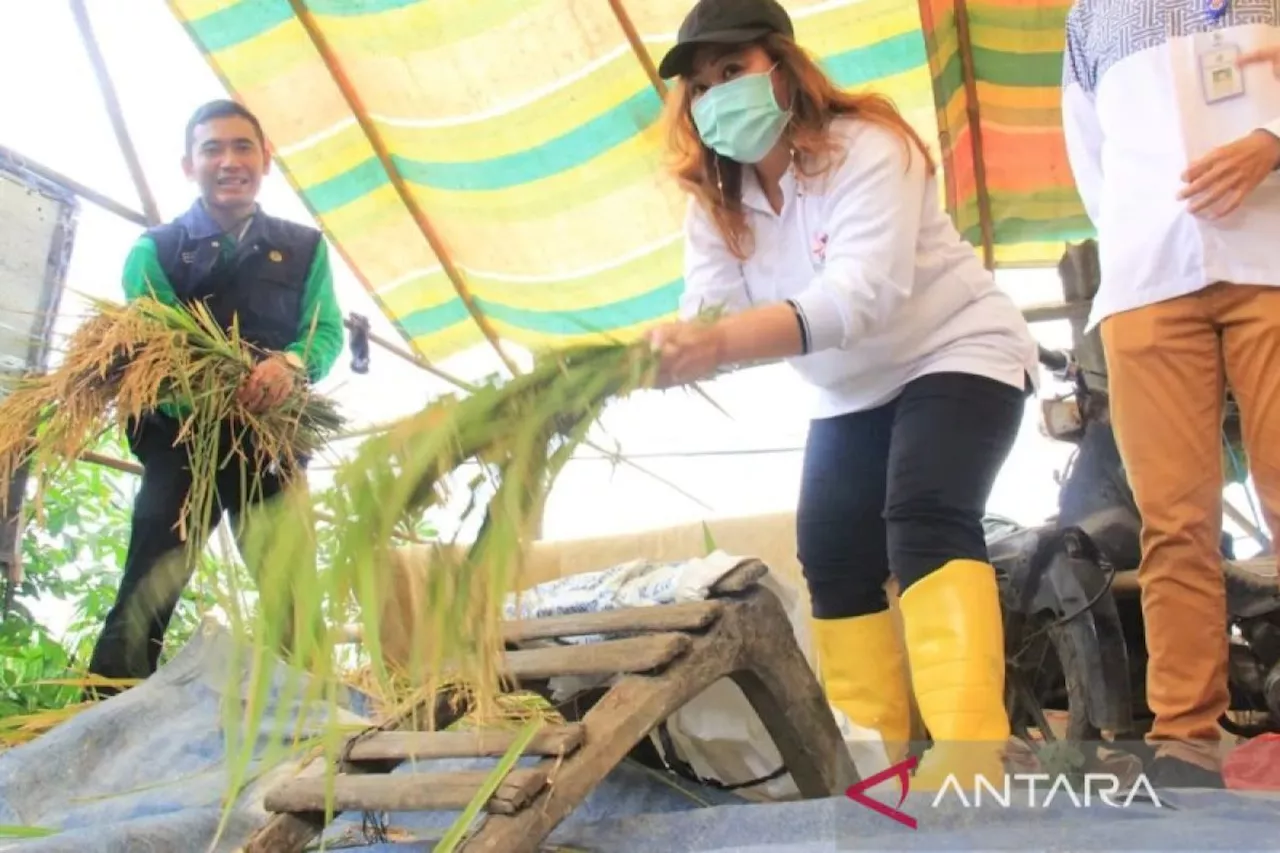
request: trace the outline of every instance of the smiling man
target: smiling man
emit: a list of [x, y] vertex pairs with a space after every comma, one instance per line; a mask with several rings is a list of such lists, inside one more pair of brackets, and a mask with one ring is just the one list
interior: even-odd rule
[[[329, 373], [344, 344], [342, 319], [335, 297], [325, 241], [319, 230], [266, 215], [255, 200], [271, 162], [259, 121], [249, 111], [234, 101], [218, 100], [199, 107], [186, 125], [184, 172], [199, 188], [200, 198], [176, 220], [149, 230], [136, 242], [124, 265], [123, 286], [128, 301], [148, 296], [171, 305], [205, 304], [225, 330], [237, 324], [241, 338], [255, 349], [259, 362], [238, 392], [243, 405], [259, 413], [281, 403], [296, 383], [319, 381]], [[155, 672], [167, 625], [194, 568], [180, 557], [179, 517], [191, 482], [187, 447], [179, 440], [181, 411], [168, 405], [132, 423], [128, 443], [145, 469], [135, 502], [130, 541], [120, 588], [90, 662], [90, 673], [113, 679], [141, 679]], [[254, 456], [246, 452], [243, 459], [228, 459], [217, 480], [219, 502], [239, 529], [245, 499], [255, 503], [276, 498], [292, 472], [246, 470]], [[224, 423], [220, 450], [224, 458], [242, 440]]]

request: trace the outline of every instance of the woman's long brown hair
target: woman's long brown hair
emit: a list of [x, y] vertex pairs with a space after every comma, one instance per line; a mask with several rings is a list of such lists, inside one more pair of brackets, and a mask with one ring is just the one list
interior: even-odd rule
[[[855, 116], [885, 126], [901, 136], [910, 153], [912, 143], [924, 157], [931, 174], [935, 166], [924, 142], [887, 97], [872, 93], [852, 93], [840, 90], [808, 53], [786, 36], [770, 34], [759, 43], [777, 63], [791, 97], [791, 118], [782, 137], [796, 153], [796, 166], [805, 176], [815, 176], [837, 166], [845, 153], [841, 142], [830, 135], [830, 121], [837, 116]], [[741, 201], [743, 165], [716, 153], [702, 142], [691, 115], [692, 97], [688, 81], [679, 79], [667, 97], [663, 115], [668, 129], [669, 169], [682, 188], [694, 196], [712, 218], [733, 254], [743, 260], [751, 254], [751, 236]]]

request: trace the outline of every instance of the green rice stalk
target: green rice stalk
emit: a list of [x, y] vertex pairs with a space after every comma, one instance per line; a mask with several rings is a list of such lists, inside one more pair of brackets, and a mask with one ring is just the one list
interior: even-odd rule
[[[432, 697], [451, 685], [465, 684], [479, 707], [474, 718], [504, 717], [498, 697], [503, 689], [501, 625], [503, 603], [520, 581], [533, 521], [539, 516], [554, 481], [610, 401], [652, 384], [657, 360], [647, 343], [576, 348], [540, 356], [531, 372], [502, 383], [494, 380], [461, 399], [446, 397], [363, 442], [354, 457], [334, 470], [335, 489], [329, 494], [335, 545], [330, 563], [322, 568], [296, 555], [306, 552], [314, 530], [308, 514], [278, 503], [249, 547], [263, 573], [252, 643], [245, 642], [249, 672], [245, 702], [228, 709], [228, 770], [233, 791], [238, 790], [258, 748], [270, 689], [278, 688], [276, 729], [281, 729], [294, 697], [323, 700], [335, 713], [337, 692], [343, 678], [330, 651], [342, 636], [342, 618], [332, 619], [354, 600], [370, 658], [369, 679], [381, 685], [383, 695]], [[473, 484], [473, 512], [484, 512], [478, 535], [468, 548], [438, 548], [426, 584], [411, 664], [393, 676], [383, 662], [378, 623], [387, 594], [384, 573], [390, 562], [393, 532], [444, 500], [445, 479], [471, 461], [479, 464], [488, 476]], [[272, 644], [261, 639], [284, 625], [291, 667], [282, 673], [275, 668]], [[344, 740], [326, 736], [323, 754], [331, 775]], [[497, 484], [487, 501], [479, 497], [485, 481]]]
[[511, 745], [504, 753], [494, 769], [467, 805], [460, 816], [449, 828], [434, 849], [435, 853], [453, 853], [462, 841], [464, 836], [501, 783], [514, 767], [528, 745], [542, 727], [542, 723], [536, 719], [530, 721], [523, 726]]
[[15, 838], [38, 838], [49, 837], [58, 834], [59, 830], [50, 828], [16, 825], [0, 825], [0, 837]]
[[[464, 399], [447, 397], [365, 441], [353, 459], [334, 470], [332, 559], [325, 567], [316, 564], [315, 499], [301, 486], [288, 487], [281, 499], [257, 507], [238, 544], [258, 588], [257, 607], [241, 608], [236, 580], [230, 578], [233, 657], [223, 713], [227, 739], [228, 787], [221, 831], [254, 763], [282, 761], [306, 742], [318, 745], [331, 774], [348, 733], [335, 720], [344, 678], [332, 650], [341, 641], [345, 612], [354, 605], [368, 646], [372, 673], [385, 692], [431, 696], [449, 685], [465, 684], [479, 706], [474, 718], [504, 717], [498, 697], [503, 689], [501, 622], [503, 603], [519, 582], [533, 525], [555, 480], [610, 401], [652, 384], [657, 359], [647, 344], [578, 347], [541, 356], [531, 372], [511, 380], [480, 385]], [[235, 329], [225, 335], [207, 311], [170, 308], [150, 299], [123, 307], [106, 304], [76, 333], [60, 368], [23, 384], [0, 405], [0, 494], [12, 469], [28, 461], [38, 482], [84, 450], [100, 433], [169, 401], [186, 404], [181, 433], [188, 442], [194, 483], [187, 505], [187, 541], [202, 548], [215, 513], [215, 474], [226, 465], [260, 468], [273, 462], [290, 472], [299, 456], [314, 454], [343, 427], [333, 405], [301, 388], [280, 407], [255, 417], [234, 399], [255, 360]], [[439, 549], [428, 579], [407, 683], [394, 684], [382, 659], [378, 621], [387, 592], [384, 577], [394, 533], [444, 501], [447, 478], [472, 461], [486, 474], [473, 483], [470, 513], [483, 512], [479, 535], [467, 548]], [[329, 708], [328, 720], [318, 737], [311, 719], [284, 719], [294, 708]], [[264, 743], [260, 736], [274, 692], [279, 742]], [[241, 440], [236, 448], [220, 447], [217, 433], [229, 421]]]

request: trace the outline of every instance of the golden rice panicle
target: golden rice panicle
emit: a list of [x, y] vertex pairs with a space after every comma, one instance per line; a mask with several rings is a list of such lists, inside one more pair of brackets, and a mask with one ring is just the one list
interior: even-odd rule
[[[235, 330], [225, 334], [206, 306], [174, 307], [147, 297], [122, 305], [95, 299], [93, 312], [69, 338], [62, 362], [51, 372], [25, 380], [17, 391], [0, 402], [0, 493], [5, 494], [16, 468], [29, 460], [37, 487], [36, 508], [48, 473], [78, 457], [108, 429], [122, 428], [132, 419], [170, 403], [186, 409], [180, 424], [181, 436], [191, 444], [193, 484], [187, 499], [192, 508], [210, 507], [217, 467], [226, 462], [216, 443], [223, 422], [236, 422], [265, 463], [290, 463], [300, 455], [314, 455], [344, 424], [333, 403], [303, 388], [296, 389], [278, 411], [257, 417], [242, 409], [235, 395], [255, 361]], [[204, 530], [193, 530], [191, 541], [203, 541]]]

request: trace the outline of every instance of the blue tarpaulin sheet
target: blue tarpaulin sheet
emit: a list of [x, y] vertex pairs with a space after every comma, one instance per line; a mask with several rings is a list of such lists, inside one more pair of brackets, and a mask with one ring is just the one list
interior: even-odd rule
[[[746, 804], [732, 794], [690, 786], [633, 764], [619, 767], [552, 835], [549, 849], [603, 853], [813, 853], [844, 850], [1153, 850], [1280, 850], [1280, 797], [1230, 792], [1162, 792], [1163, 808], [1137, 802], [1125, 809], [1102, 805], [1076, 809], [1067, 799], [1047, 807], [967, 808], [954, 802], [935, 810], [928, 794], [913, 794], [901, 808], [919, 822], [914, 830], [844, 798], [777, 804]], [[207, 625], [177, 656], [144, 684], [88, 710], [32, 742], [0, 754], [0, 824], [47, 828], [53, 833], [41, 838], [0, 840], [0, 850], [28, 853], [207, 851], [216, 833], [227, 786], [223, 705], [232, 658], [230, 638], [219, 628]], [[361, 815], [341, 815], [325, 834], [328, 849], [357, 848], [363, 853], [415, 853], [429, 850], [454, 815], [413, 813], [382, 815], [384, 836], [368, 833]], [[268, 817], [261, 806], [264, 793], [297, 770], [297, 765], [282, 765], [262, 770], [239, 797], [215, 851], [236, 851]], [[324, 718], [323, 711], [293, 703], [283, 715], [289, 732], [264, 732], [263, 738], [293, 734], [304, 716], [313, 731]], [[281, 701], [276, 693], [265, 713], [270, 728]]]

